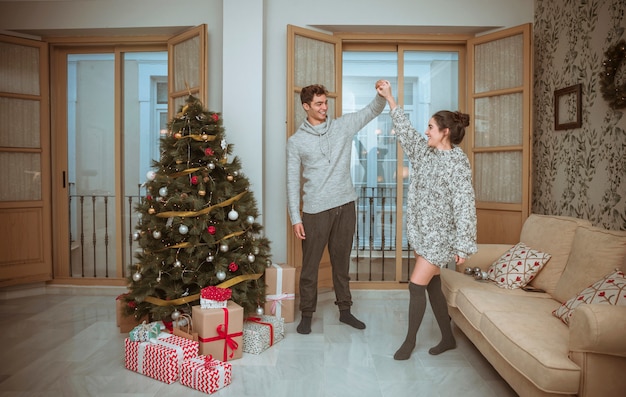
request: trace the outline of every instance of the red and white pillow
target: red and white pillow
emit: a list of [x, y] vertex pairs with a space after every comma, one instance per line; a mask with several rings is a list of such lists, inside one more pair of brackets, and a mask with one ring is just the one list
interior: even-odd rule
[[583, 304], [604, 304], [626, 306], [626, 277], [621, 270], [616, 270], [583, 290], [576, 295], [565, 302], [557, 309], [552, 313], [568, 325], [575, 308]]
[[488, 279], [494, 281], [500, 288], [512, 289], [521, 288], [527, 285], [537, 274], [541, 270], [551, 257], [551, 254], [545, 253], [532, 249], [520, 242], [507, 251], [487, 269]]

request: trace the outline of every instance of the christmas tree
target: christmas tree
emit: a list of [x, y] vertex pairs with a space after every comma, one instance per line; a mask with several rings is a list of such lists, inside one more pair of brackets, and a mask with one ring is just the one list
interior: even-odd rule
[[183, 314], [191, 314], [191, 305], [198, 305], [202, 287], [214, 286], [231, 289], [233, 301], [242, 306], [247, 314], [254, 311], [265, 302], [265, 285], [262, 277], [265, 267], [271, 264], [268, 240], [261, 235], [262, 227], [256, 220], [259, 215], [254, 197], [249, 188], [249, 182], [242, 172], [240, 160], [236, 157], [229, 160], [234, 145], [226, 143], [221, 114], [206, 110], [198, 99], [190, 95], [175, 117], [168, 124], [168, 134], [160, 140], [161, 161], [153, 161], [152, 168], [146, 176], [146, 194], [135, 208], [140, 218], [132, 238], [137, 239], [142, 251], [136, 254], [137, 262], [131, 265], [128, 279], [129, 293], [124, 296], [126, 303], [126, 314], [133, 314], [137, 319], [148, 313], [152, 321], [161, 320], [168, 322], [177, 319]]

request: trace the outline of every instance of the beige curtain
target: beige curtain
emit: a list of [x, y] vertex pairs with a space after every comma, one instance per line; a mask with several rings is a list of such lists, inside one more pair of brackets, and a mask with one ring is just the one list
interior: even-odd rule
[[522, 179], [523, 95], [520, 91], [523, 83], [523, 35], [517, 35], [476, 46], [475, 69], [475, 90], [476, 94], [489, 93], [484, 96], [475, 99], [475, 148], [492, 148], [490, 151], [477, 153], [475, 159], [475, 184], [477, 200], [482, 201], [505, 203], [522, 203]]
[[0, 91], [4, 96], [0, 98], [0, 148], [0, 167], [3, 171], [0, 175], [0, 201], [41, 200], [42, 195], [41, 174], [40, 99], [22, 99], [18, 96], [35, 96], [40, 95], [39, 84], [39, 49], [10, 43], [0, 43], [0, 70], [4, 71], [0, 76]]

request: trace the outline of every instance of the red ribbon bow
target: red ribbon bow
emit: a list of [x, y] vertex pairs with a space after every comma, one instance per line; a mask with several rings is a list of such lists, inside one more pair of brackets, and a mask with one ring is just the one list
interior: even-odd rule
[[253, 322], [259, 324], [268, 326], [270, 330], [270, 346], [273, 346], [274, 338], [273, 326], [271, 323], [263, 322], [262, 322], [260, 317], [249, 317], [245, 320], [248, 321]]
[[[227, 361], [228, 358], [233, 358], [235, 352], [238, 348], [238, 343], [232, 338], [242, 336], [243, 332], [239, 332], [228, 334], [228, 326], [229, 322], [228, 317], [228, 308], [221, 308], [224, 312], [224, 324], [217, 325], [216, 329], [218, 336], [209, 338], [205, 338], [199, 337], [199, 341], [204, 343], [221, 340], [223, 339], [225, 341], [224, 346], [224, 350], [223, 361]], [[228, 348], [232, 350], [229, 356], [228, 354]]]
[[208, 370], [211, 370], [215, 368], [215, 363], [211, 354], [208, 356], [204, 357], [205, 362], [204, 363], [204, 368]]

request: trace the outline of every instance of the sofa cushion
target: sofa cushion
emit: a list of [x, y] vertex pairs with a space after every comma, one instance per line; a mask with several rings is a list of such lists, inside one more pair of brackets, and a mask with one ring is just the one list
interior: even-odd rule
[[494, 281], [500, 288], [513, 289], [524, 287], [529, 283], [551, 258], [550, 254], [535, 250], [520, 242], [512, 247], [490, 266], [487, 271], [488, 279]]
[[[488, 311], [497, 311], [508, 310], [513, 313], [528, 312], [533, 313], [537, 312], [550, 314], [560, 306], [559, 302], [551, 299], [547, 293], [524, 292], [521, 290], [504, 290], [497, 288], [493, 291], [470, 288], [463, 288], [457, 292], [456, 301], [457, 307], [460, 311], [476, 329], [480, 329], [481, 319], [483, 314]], [[514, 294], [513, 291], [522, 291], [522, 294]]]
[[500, 288], [490, 281], [476, 281], [473, 276], [468, 275], [448, 269], [441, 269], [441, 278], [442, 290], [450, 307], [457, 307], [457, 297], [460, 290], [465, 289], [476, 289], [476, 290], [515, 296], [527, 296], [531, 293], [533, 297], [542, 298], [551, 298], [550, 294], [542, 293], [535, 293], [527, 292], [521, 289], [509, 290]]
[[578, 226], [584, 225], [591, 226], [590, 222], [586, 220], [571, 217], [547, 215], [531, 214], [526, 220], [522, 228], [519, 241], [524, 243], [528, 246], [540, 251], [549, 253], [553, 256], [537, 276], [529, 284], [536, 288], [542, 289], [549, 293], [554, 293], [557, 284], [566, 265], [571, 248], [575, 232]]
[[556, 317], [561, 319], [565, 324], [569, 324], [569, 321], [575, 309], [579, 306], [585, 304], [602, 304], [626, 306], [626, 278], [624, 274], [621, 270], [617, 270], [607, 275], [565, 302], [558, 308], [553, 313]]
[[543, 310], [523, 311], [505, 311], [501, 309], [497, 311], [488, 311], [483, 314], [480, 325], [481, 332], [486, 339], [503, 358], [540, 389], [550, 393], [577, 394], [579, 390], [581, 368], [568, 358], [569, 350], [569, 328], [547, 311]]
[[562, 303], [574, 296], [582, 290], [616, 269], [623, 265], [626, 254], [626, 231], [613, 231], [590, 226], [580, 226], [575, 233], [572, 249], [567, 265], [558, 283], [553, 296]]

